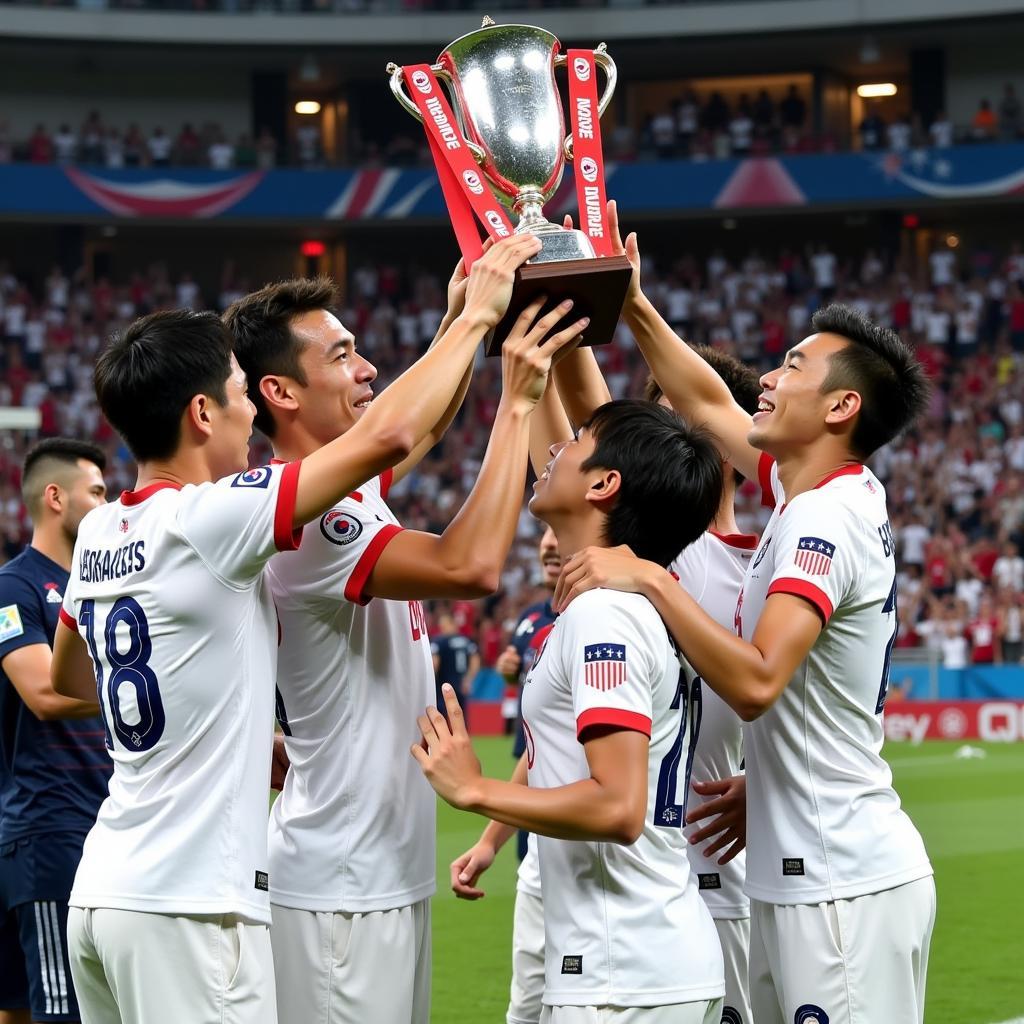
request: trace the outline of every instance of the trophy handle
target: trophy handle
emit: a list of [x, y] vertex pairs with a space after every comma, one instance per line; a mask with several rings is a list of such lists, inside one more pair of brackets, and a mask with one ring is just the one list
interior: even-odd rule
[[[617, 82], [617, 69], [614, 61], [607, 51], [607, 44], [602, 42], [593, 50], [595, 65], [605, 72], [606, 80], [605, 88], [598, 105], [598, 117], [603, 116], [613, 96]], [[573, 136], [570, 132], [564, 140], [563, 147], [565, 157], [570, 163], [573, 159]], [[568, 59], [567, 55], [563, 53], [555, 56], [554, 61], [555, 68], [567, 66]]]
[[[423, 118], [417, 105], [407, 94], [404, 87], [404, 81], [403, 68], [393, 62], [388, 62], [386, 70], [390, 77], [390, 87], [393, 94], [403, 108], [418, 121], [422, 124]], [[486, 155], [483, 149], [478, 145], [465, 138], [463, 133], [463, 141], [469, 151], [478, 165], [483, 165]], [[451, 85], [451, 77], [443, 65], [435, 64], [430, 67], [436, 77]]]

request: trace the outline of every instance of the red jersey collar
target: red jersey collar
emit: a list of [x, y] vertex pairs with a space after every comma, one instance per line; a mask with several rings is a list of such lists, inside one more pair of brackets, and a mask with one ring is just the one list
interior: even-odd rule
[[749, 550], [754, 550], [758, 547], [759, 541], [759, 536], [755, 534], [722, 534], [712, 529], [709, 532], [720, 541], [728, 546], [740, 549]]
[[132, 491], [123, 491], [120, 497], [120, 501], [123, 505], [132, 506], [140, 504], [157, 492], [164, 489], [180, 490], [182, 485], [166, 480], [156, 480], [140, 489]]

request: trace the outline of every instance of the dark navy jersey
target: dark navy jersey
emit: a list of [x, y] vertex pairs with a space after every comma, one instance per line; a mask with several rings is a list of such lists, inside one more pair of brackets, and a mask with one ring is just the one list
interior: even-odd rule
[[[541, 646], [555, 620], [556, 616], [549, 600], [530, 605], [522, 614], [510, 642], [520, 656], [520, 684], [532, 666]], [[525, 743], [520, 712], [514, 739], [513, 755], [518, 759], [525, 750]]]
[[471, 657], [477, 653], [477, 645], [470, 639], [460, 634], [438, 636], [431, 641], [431, 653], [439, 657], [439, 666], [435, 676], [439, 683], [450, 683], [457, 691], [468, 670]]
[[68, 576], [67, 571], [30, 546], [0, 569], [0, 845], [26, 836], [57, 832], [87, 832], [93, 825], [101, 802], [105, 799], [112, 765], [104, 744], [104, 730], [101, 718], [42, 721], [25, 705], [3, 668], [4, 659], [19, 648], [35, 644], [52, 645]]

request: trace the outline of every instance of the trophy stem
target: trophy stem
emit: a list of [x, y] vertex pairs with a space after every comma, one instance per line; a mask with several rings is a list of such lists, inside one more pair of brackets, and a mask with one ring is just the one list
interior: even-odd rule
[[517, 234], [526, 233], [539, 233], [547, 230], [558, 229], [544, 217], [542, 210], [543, 195], [537, 190], [528, 188], [520, 191], [517, 195], [512, 207], [514, 212], [519, 216], [519, 221], [515, 230]]

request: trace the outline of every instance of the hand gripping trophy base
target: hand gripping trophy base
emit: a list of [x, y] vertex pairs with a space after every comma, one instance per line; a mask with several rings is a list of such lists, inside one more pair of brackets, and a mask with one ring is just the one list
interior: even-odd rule
[[[612, 341], [632, 274], [632, 267], [627, 258], [621, 255], [601, 258], [545, 259], [548, 240], [555, 237], [546, 233], [540, 233], [546, 248], [533, 260], [518, 269], [508, 310], [500, 322], [485, 338], [485, 353], [489, 356], [499, 355], [503, 341], [512, 329], [517, 318], [530, 303], [542, 295], [548, 298], [541, 313], [546, 313], [566, 298], [572, 299], [574, 306], [567, 316], [553, 329], [552, 334], [565, 328], [583, 316], [591, 318], [580, 344], [588, 346], [607, 344]], [[577, 234], [589, 245], [583, 233], [559, 228], [558, 232], [575, 244]]]

